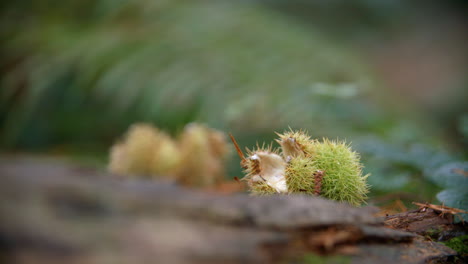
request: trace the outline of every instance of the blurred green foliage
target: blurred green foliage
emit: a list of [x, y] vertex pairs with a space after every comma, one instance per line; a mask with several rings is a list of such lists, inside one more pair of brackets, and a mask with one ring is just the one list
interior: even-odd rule
[[467, 256], [468, 254], [468, 235], [463, 235], [465, 236], [461, 236], [453, 238], [450, 240], [446, 242], [444, 242], [445, 245], [453, 249], [463, 256]]
[[[172, 133], [178, 132], [187, 122], [199, 121], [235, 135], [241, 145], [251, 147], [259, 137], [269, 142], [275, 135], [272, 131], [282, 131], [288, 127], [308, 129], [312, 136], [348, 139], [361, 154], [375, 195], [396, 190], [416, 191], [420, 189], [428, 190], [416, 193], [415, 199], [430, 199], [453, 178], [443, 180], [445, 166], [463, 158], [462, 154], [443, 151], [444, 142], [440, 135], [441, 129], [423, 118], [409, 106], [395, 102], [373, 71], [348, 44], [326, 34], [322, 28], [290, 18], [277, 10], [275, 3], [240, 1], [151, 1], [147, 0], [117, 1], [101, 0], [91, 1], [18, 1], [2, 4], [1, 29], [2, 49], [0, 92], [0, 141], [2, 148], [10, 150], [43, 150], [65, 149], [69, 155], [83, 152], [103, 158], [110, 144], [125, 131], [130, 124], [139, 121], [150, 122]], [[233, 157], [230, 176], [239, 175], [238, 161]], [[380, 17], [381, 8], [372, 5], [366, 12]], [[466, 116], [460, 129], [466, 133]], [[447, 194], [442, 192], [438, 199], [446, 200]], [[359, 1], [364, 8], [369, 1]], [[456, 204], [465, 209], [467, 204]], [[384, 15], [381, 21], [390, 21]]]

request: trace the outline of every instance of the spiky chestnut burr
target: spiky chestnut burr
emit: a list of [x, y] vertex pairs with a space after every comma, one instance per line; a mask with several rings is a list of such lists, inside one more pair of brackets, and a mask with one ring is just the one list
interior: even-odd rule
[[[274, 154], [281, 157], [285, 163], [283, 174], [279, 172], [280, 167], [275, 171], [276, 175], [284, 175], [286, 183], [286, 191], [279, 192], [276, 188], [265, 188], [265, 186], [271, 186], [269, 170], [254, 170], [251, 168], [261, 168], [264, 160], [260, 159], [256, 159], [257, 151], [251, 152], [246, 159], [238, 148], [242, 159], [241, 164], [247, 165], [247, 176], [245, 177], [249, 182], [250, 189], [253, 194], [296, 193], [304, 193], [314, 195], [320, 195], [323, 197], [351, 204], [357, 206], [365, 202], [368, 186], [365, 181], [368, 175], [363, 176], [359, 156], [356, 152], [352, 151], [347, 143], [339, 141], [332, 141], [325, 139], [321, 141], [313, 139], [304, 131], [295, 131], [291, 130], [279, 135], [277, 142], [281, 145], [281, 154]], [[251, 179], [262, 179], [263, 181], [254, 181]], [[254, 157], [256, 163], [252, 163], [252, 157]], [[254, 174], [262, 177], [254, 178]], [[260, 182], [263, 184], [254, 184]]]
[[174, 168], [180, 163], [180, 155], [178, 150], [176, 144], [168, 134], [150, 125], [139, 123], [131, 126], [125, 136], [124, 140], [116, 144], [112, 147], [110, 155], [109, 170], [114, 173], [124, 175], [134, 174], [149, 176], [167, 175], [173, 172]]
[[211, 186], [220, 182], [224, 179], [224, 164], [228, 149], [224, 134], [218, 131], [201, 124], [195, 123], [188, 123], [185, 127], [179, 138], [178, 142], [180, 151], [181, 160], [180, 165], [177, 169], [175, 175], [178, 182], [187, 186], [195, 186], [202, 187]]
[[291, 128], [290, 131], [287, 131], [281, 134], [279, 133], [275, 133], [280, 137], [275, 141], [281, 146], [283, 158], [302, 156], [311, 156], [313, 152], [313, 149], [311, 149], [311, 144], [314, 140], [303, 130], [297, 131], [293, 131]]
[[314, 193], [315, 179], [313, 175], [317, 169], [313, 162], [311, 158], [307, 156], [296, 156], [298, 157], [289, 158], [289, 161], [285, 171], [286, 176], [286, 180], [288, 187], [289, 193], [303, 193], [312, 195]]
[[288, 191], [285, 179], [285, 169], [287, 164], [282, 157], [279, 155], [277, 150], [272, 149], [271, 145], [267, 147], [258, 145], [255, 150], [247, 150], [248, 157], [245, 157], [237, 142], [233, 136], [230, 133], [229, 135], [241, 160], [240, 164], [246, 174], [246, 175], [242, 180], [247, 181], [247, 184], [252, 194], [259, 195], [265, 195], [277, 193], [287, 193]]
[[115, 174], [139, 176], [155, 178], [156, 177], [166, 177], [186, 186], [201, 187], [211, 186], [223, 180], [224, 178], [224, 165], [225, 159], [228, 153], [228, 146], [224, 134], [219, 131], [210, 128], [204, 125], [195, 123], [188, 124], [184, 129], [179, 138], [175, 140], [168, 134], [149, 124], [140, 123], [131, 126], [122, 141], [115, 144], [111, 149], [108, 169]]
[[[255, 193], [260, 194], [272, 190], [277, 193], [287, 193], [288, 191], [285, 176], [286, 163], [280, 155], [275, 151], [270, 148], [258, 148], [253, 151], [249, 151], [249, 155], [245, 162], [245, 171], [247, 174], [246, 179], [248, 179], [248, 184], [254, 194]], [[271, 188], [264, 186], [265, 184]]]
[[369, 188], [366, 182], [368, 175], [363, 175], [362, 170], [363, 166], [360, 162], [360, 157], [358, 153], [352, 150], [348, 144], [342, 141], [331, 141], [326, 138], [321, 141], [316, 141], [311, 144], [311, 149], [313, 149], [313, 160], [314, 164], [317, 168], [325, 173], [322, 181], [321, 196], [331, 199], [339, 201], [347, 202], [353, 205], [359, 205], [365, 202]]

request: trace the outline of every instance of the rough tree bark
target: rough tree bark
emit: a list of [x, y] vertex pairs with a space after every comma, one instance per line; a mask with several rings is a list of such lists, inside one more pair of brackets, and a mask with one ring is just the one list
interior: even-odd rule
[[416, 234], [385, 228], [382, 219], [374, 217], [371, 208], [356, 208], [317, 197], [287, 196], [253, 197], [245, 194], [221, 195], [183, 188], [167, 182], [122, 179], [107, 173], [54, 161], [22, 158], [1, 158], [0, 163], [0, 257], [8, 263], [305, 263], [345, 261], [351, 263], [419, 263], [448, 261], [457, 253], [441, 244], [429, 241]]

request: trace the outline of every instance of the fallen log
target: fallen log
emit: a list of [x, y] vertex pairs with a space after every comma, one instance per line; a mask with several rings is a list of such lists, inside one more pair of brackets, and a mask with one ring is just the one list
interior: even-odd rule
[[222, 195], [183, 188], [169, 182], [123, 179], [107, 173], [61, 162], [31, 158], [0, 158], [0, 258], [10, 263], [215, 263], [253, 263], [314, 262], [319, 260], [324, 263], [336, 261], [337, 257], [353, 263], [425, 263], [429, 261], [447, 261], [456, 257], [457, 253], [441, 244], [432, 242], [419, 235], [384, 227], [382, 218], [373, 217], [374, 211], [368, 208], [357, 208], [317, 197], [305, 196], [283, 196], [253, 197], [246, 194]]

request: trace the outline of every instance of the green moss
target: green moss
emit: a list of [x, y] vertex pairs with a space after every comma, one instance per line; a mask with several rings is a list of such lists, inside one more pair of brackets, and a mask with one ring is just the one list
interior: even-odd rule
[[442, 228], [440, 227], [438, 228], [432, 228], [426, 231], [424, 235], [425, 235], [425, 237], [432, 239], [436, 239], [438, 235], [442, 232]]
[[463, 235], [465, 236], [461, 236], [453, 238], [443, 243], [444, 244], [449, 247], [458, 252], [459, 254], [464, 255], [468, 255], [468, 235]]
[[301, 263], [314, 264], [343, 264], [350, 263], [352, 259], [348, 256], [321, 256], [310, 254], [306, 254], [303, 258], [303, 262]]

